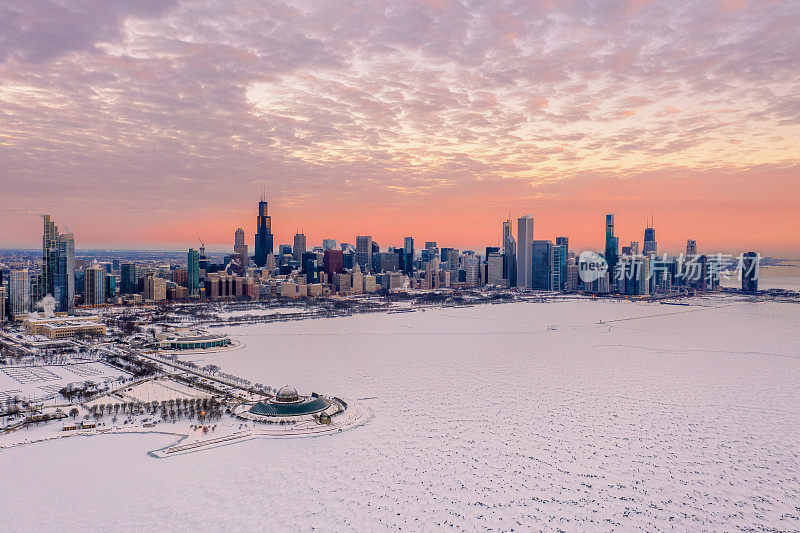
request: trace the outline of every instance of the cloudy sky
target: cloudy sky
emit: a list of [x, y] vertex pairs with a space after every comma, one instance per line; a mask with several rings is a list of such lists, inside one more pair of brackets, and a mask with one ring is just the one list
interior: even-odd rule
[[315, 245], [325, 236], [352, 243], [356, 234], [371, 233], [382, 246], [401, 244], [404, 234], [461, 248], [497, 244], [502, 219], [532, 213], [536, 239], [568, 235], [574, 248], [602, 248], [604, 212], [616, 212], [621, 241], [641, 240], [646, 217], [652, 213], [661, 246], [675, 251], [693, 237], [704, 252], [753, 250], [800, 255], [800, 2], [506, 1], [235, 1], [125, 0], [99, 1], [3, 0], [0, 9], [0, 247], [37, 247], [41, 241], [40, 213], [49, 213], [75, 233], [78, 247], [189, 247], [200, 237], [216, 249], [230, 248], [239, 225], [252, 237], [262, 184], [268, 191], [277, 242], [288, 242], [301, 227]]

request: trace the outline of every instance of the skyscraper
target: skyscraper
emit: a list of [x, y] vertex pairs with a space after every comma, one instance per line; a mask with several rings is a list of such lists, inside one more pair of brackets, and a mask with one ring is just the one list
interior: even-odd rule
[[741, 274], [742, 278], [742, 291], [745, 292], [753, 293], [758, 291], [758, 281], [759, 259], [758, 253], [750, 251], [742, 255], [742, 270]]
[[40, 299], [47, 294], [53, 295], [54, 291], [54, 283], [56, 275], [58, 258], [57, 256], [58, 240], [58, 229], [55, 223], [51, 220], [50, 215], [43, 215], [42, 264], [42, 271], [39, 285], [39, 294], [34, 295], [36, 299]]
[[121, 294], [134, 294], [138, 292], [138, 279], [136, 265], [130, 262], [121, 263], [120, 270], [121, 274], [120, 289]]
[[693, 257], [697, 255], [697, 244], [695, 240], [687, 240], [686, 249], [686, 257], [688, 258]]
[[459, 250], [457, 249], [447, 247], [443, 247], [440, 251], [441, 262], [447, 262], [447, 269], [453, 272], [457, 272], [459, 269]]
[[366, 235], [368, 236], [357, 236], [356, 241], [356, 246], [355, 261], [361, 267], [362, 273], [373, 272], [373, 255], [372, 236]]
[[267, 255], [273, 253], [273, 237], [271, 229], [271, 218], [268, 214], [268, 204], [263, 195], [258, 207], [257, 230], [255, 237], [255, 262], [258, 267], [265, 267], [267, 260]]
[[329, 249], [324, 251], [323, 258], [323, 268], [328, 277], [329, 284], [333, 278], [333, 274], [342, 273], [344, 270], [344, 255], [341, 250]]
[[648, 257], [657, 255], [657, 244], [656, 240], [655, 231], [653, 227], [651, 221], [645, 229], [644, 233], [643, 254]]
[[564, 291], [567, 280], [567, 247], [563, 244], [555, 244], [552, 249], [552, 273], [551, 290], [556, 291]]
[[429, 261], [435, 258], [439, 260], [439, 249], [436, 241], [426, 241], [424, 250], [422, 251], [423, 257], [422, 256], [423, 261]]
[[188, 297], [198, 297], [200, 285], [199, 279], [199, 263], [200, 255], [197, 249], [189, 249], [187, 256], [187, 281]]
[[605, 259], [608, 265], [609, 272], [613, 272], [618, 260], [619, 251], [618, 244], [618, 238], [614, 234], [614, 214], [606, 214], [605, 233]]
[[323, 250], [334, 249], [337, 247], [337, 243], [336, 239], [325, 238], [322, 242], [322, 246]]
[[636, 254], [631, 254], [620, 259], [617, 265], [616, 277], [618, 281], [618, 289], [620, 293], [631, 295], [645, 295], [649, 294], [650, 281], [650, 262], [649, 258]]
[[106, 275], [106, 279], [105, 294], [107, 298], [111, 298], [117, 296], [116, 285], [116, 278], [113, 274], [111, 275]]
[[545, 240], [536, 240], [531, 242], [531, 257], [532, 261], [531, 274], [531, 288], [538, 290], [554, 290], [552, 286], [554, 269], [553, 266], [553, 246], [551, 241]]
[[245, 234], [243, 228], [239, 228], [235, 231], [234, 248], [234, 252], [232, 260], [235, 264], [232, 269], [239, 274], [244, 275], [249, 263], [248, 247], [245, 243]]
[[296, 261], [302, 261], [302, 255], [307, 251], [306, 240], [306, 236], [301, 232], [294, 234], [294, 239], [293, 244], [292, 253]]
[[516, 277], [516, 286], [520, 288], [532, 288], [532, 278], [533, 272], [532, 253], [534, 221], [530, 215], [526, 215], [518, 218], [517, 260]]
[[403, 249], [404, 255], [403, 272], [409, 276], [413, 276], [413, 271], [415, 255], [414, 250], [414, 242], [413, 237], [409, 236], [404, 238], [404, 247]]
[[30, 311], [30, 303], [31, 298], [30, 289], [30, 272], [25, 268], [24, 270], [11, 270], [9, 278], [9, 313], [14, 320], [23, 319]]
[[102, 305], [105, 301], [105, 269], [98, 266], [85, 268], [84, 281], [85, 285], [84, 292], [84, 303], [91, 306]]
[[516, 242], [513, 236], [512, 221], [509, 219], [503, 222], [503, 234], [502, 239], [504, 268], [503, 269], [503, 278], [507, 280], [510, 288], [516, 286]]
[[70, 314], [74, 314], [75, 282], [75, 248], [73, 234], [69, 233], [60, 235], [58, 239], [57, 252], [57, 258], [53, 297], [55, 298], [57, 306], [57, 310]]
[[504, 271], [504, 257], [501, 253], [494, 252], [487, 255], [487, 279], [486, 283], [489, 284], [504, 287], [508, 287], [508, 280], [505, 276]]
[[480, 262], [477, 256], [473, 254], [463, 255], [463, 268], [465, 272], [465, 282], [466, 286], [472, 288], [480, 286]]

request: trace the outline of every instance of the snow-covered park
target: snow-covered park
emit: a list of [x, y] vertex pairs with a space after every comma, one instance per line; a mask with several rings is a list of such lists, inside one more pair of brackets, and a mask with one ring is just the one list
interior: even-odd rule
[[292, 385], [304, 393], [318, 392], [350, 399], [372, 412], [371, 422], [349, 431], [316, 438], [258, 439], [158, 460], [145, 453], [174, 441], [174, 436], [151, 434], [70, 438], [0, 451], [2, 522], [7, 531], [120, 530], [359, 530], [631, 530], [798, 530], [800, 517], [800, 305], [713, 297], [693, 306], [601, 301], [488, 305], [229, 327], [223, 330], [245, 345], [239, 350], [193, 357], [199, 365], [216, 364], [224, 371], [273, 386]]

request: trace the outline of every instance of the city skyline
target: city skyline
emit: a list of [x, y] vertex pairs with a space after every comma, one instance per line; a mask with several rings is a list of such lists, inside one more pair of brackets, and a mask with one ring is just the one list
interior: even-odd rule
[[[624, 236], [617, 231], [618, 246], [625, 247], [630, 241], [647, 242], [647, 233], [659, 229], [659, 254], [678, 255], [685, 249], [687, 238], [679, 234], [674, 228], [670, 228], [670, 220], [658, 228], [655, 223], [653, 214], [649, 214], [639, 228], [633, 220], [622, 224], [616, 223], [615, 227], [629, 229]], [[597, 234], [602, 233], [597, 231], [597, 221], [588, 221], [588, 227], [582, 227], [577, 231], [559, 231], [559, 228], [574, 227], [575, 220], [584, 220], [584, 217], [566, 220], [564, 225], [559, 226], [557, 221], [548, 223], [530, 213], [524, 213], [537, 222], [533, 239], [546, 239], [554, 242], [561, 236], [568, 235], [577, 246], [568, 249], [577, 251], [590, 250], [604, 253], [606, 242], [604, 236], [590, 236], [591, 241], [582, 246], [580, 237], [573, 236], [591, 233]], [[340, 243], [348, 243], [356, 247], [357, 235], [342, 237], [328, 233], [311, 235], [298, 227], [285, 233], [269, 233], [271, 247], [273, 238], [279, 236], [274, 241], [275, 252], [279, 245], [292, 245], [297, 235], [303, 235], [308, 243], [308, 249], [322, 247], [324, 240], [333, 240]], [[85, 250], [156, 251], [182, 251], [188, 246], [193, 246], [191, 237], [184, 242], [173, 243], [172, 247], [160, 246], [156, 243], [145, 243], [141, 246], [124, 246], [117, 242], [106, 246], [100, 245], [83, 244], [82, 239], [74, 246], [77, 251]], [[236, 238], [232, 238], [227, 230], [217, 229], [214, 234], [227, 234], [228, 241], [217, 242], [209, 241], [202, 237], [194, 236], [194, 242], [201, 241], [211, 253], [229, 253], [232, 248], [236, 248]], [[748, 240], [739, 240], [726, 247], [715, 247], [700, 236], [690, 232], [693, 241], [700, 241], [703, 253], [739, 253], [749, 246], [740, 243]], [[468, 245], [437, 239], [440, 245], [451, 245], [461, 249], [481, 250], [487, 246], [502, 246], [504, 231], [503, 226], [509, 221], [497, 220], [493, 222], [502, 228], [496, 232], [496, 241]], [[255, 233], [262, 218], [260, 215], [256, 224], [241, 223], [233, 233], [237, 234], [244, 229], [245, 250], [251, 244], [255, 244], [257, 237]], [[403, 247], [403, 239], [409, 236], [407, 233], [394, 239], [381, 241], [375, 235], [371, 238], [380, 245], [382, 250], [392, 247]], [[755, 239], [755, 245], [748, 247], [763, 249], [762, 255], [793, 257], [800, 255], [800, 251], [794, 256], [792, 249], [783, 254], [779, 249], [776, 254], [767, 246], [761, 245], [762, 241]], [[37, 250], [33, 245], [5, 246], [0, 242], [0, 249], [12, 249]], [[262, 207], [268, 203], [262, 199], [254, 213], [259, 213]], [[483, 229], [473, 226], [474, 233], [481, 234], [486, 233]], [[72, 232], [71, 226], [64, 224], [65, 232]], [[608, 213], [604, 212], [598, 216], [608, 218]], [[28, 233], [20, 229], [15, 235]], [[39, 219], [52, 216], [40, 214]], [[276, 208], [270, 203], [270, 213]], [[678, 221], [678, 228], [686, 227]], [[266, 226], [271, 232], [271, 221]], [[422, 240], [417, 234], [410, 236]], [[258, 246], [254, 246], [250, 250], [258, 250]], [[517, 225], [512, 223], [515, 233]], [[266, 216], [269, 221], [273, 216]], [[436, 239], [436, 235], [428, 237]], [[614, 218], [619, 214], [614, 212]], [[525, 215], [520, 214], [520, 219]]]
[[179, 2], [148, 4], [119, 2], [90, 13], [78, 6], [5, 5], [2, 13], [4, 41], [0, 49], [0, 151], [4, 206], [0, 218], [0, 247], [31, 247], [39, 238], [29, 218], [45, 211], [70, 224], [80, 247], [183, 248], [199, 236], [217, 250], [227, 246], [231, 231], [242, 226], [250, 246], [255, 229], [250, 199], [262, 184], [270, 197], [277, 241], [289, 243], [297, 225], [311, 236], [354, 236], [368, 232], [379, 242], [400, 245], [405, 234], [434, 239], [462, 248], [497, 243], [496, 220], [532, 212], [544, 238], [568, 233], [576, 247], [597, 248], [593, 221], [609, 211], [618, 214], [618, 232], [624, 240], [641, 240], [639, 226], [652, 213], [666, 249], [678, 249], [685, 238], [695, 238], [708, 250], [759, 249], [769, 255], [800, 256], [800, 179], [798, 92], [800, 6], [795, 3], [760, 4], [729, 0], [709, 3], [623, 2], [616, 4], [509, 2], [467, 6], [456, 2], [354, 2], [339, 10], [326, 3], [311, 4], [235, 2], [222, 8]]
[[[677, 255], [685, 250], [687, 239], [699, 241], [703, 253], [741, 253], [744, 249], [759, 248], [765, 256], [799, 257], [800, 251], [775, 249], [762, 244], [770, 239], [736, 239], [736, 232], [731, 232], [730, 245], [715, 246], [713, 240], [709, 242], [701, 233], [693, 232], [682, 234], [681, 229], [687, 226], [681, 221], [676, 221], [677, 231], [670, 220], [656, 224], [652, 213], [646, 215], [644, 220], [638, 226], [636, 221], [620, 219], [617, 211], [615, 227], [619, 246], [624, 248], [630, 241], [645, 242], [645, 230], [658, 230], [659, 254]], [[182, 251], [202, 240], [210, 253], [228, 253], [237, 245], [231, 234], [243, 229], [245, 246], [255, 251], [254, 243], [257, 224], [246, 219], [229, 230], [218, 228], [211, 235], [222, 235], [222, 241], [210, 241], [202, 236], [187, 237], [185, 241], [164, 246], [154, 242], [146, 242], [139, 246], [126, 246], [121, 242], [101, 243], [94, 245], [85, 243], [82, 232], [75, 245], [76, 250], [103, 250]], [[533, 238], [555, 241], [559, 236], [567, 235], [574, 245], [568, 249], [577, 251], [592, 250], [603, 253], [605, 248], [605, 237], [596, 220], [586, 220], [585, 216], [565, 219], [561, 225], [558, 220], [548, 220], [527, 211], [518, 216], [530, 215], [537, 223]], [[400, 230], [392, 232], [400, 236], [395, 238], [381, 239], [376, 235], [372, 236], [373, 241], [379, 243], [382, 250], [392, 247], [403, 247], [403, 239], [410, 235], [420, 241], [433, 239], [441, 245], [449, 245], [462, 249], [482, 250], [486, 246], [502, 246], [504, 219], [497, 219], [488, 224], [495, 234], [495, 240], [476, 243], [471, 245], [440, 239], [429, 230], [422, 236]], [[270, 234], [274, 239], [274, 249], [283, 244], [291, 246], [298, 231], [305, 236], [309, 248], [322, 247], [324, 239], [333, 239], [340, 243], [348, 243], [355, 247], [358, 234], [343, 237], [329, 232], [313, 234], [299, 228], [299, 221], [294, 229]], [[34, 250], [39, 249], [33, 243], [14, 246], [0, 242], [0, 249], [15, 249]], [[480, 235], [491, 232], [476, 225], [472, 227], [473, 233]], [[274, 218], [274, 213], [283, 211], [270, 202], [270, 218]], [[59, 216], [52, 215], [38, 215], [28, 218], [40, 225], [42, 216]], [[27, 235], [27, 228], [15, 228], [14, 235]], [[257, 214], [263, 201], [253, 210], [250, 219]], [[75, 232], [69, 224], [64, 224], [65, 232]], [[576, 221], [586, 221], [586, 226], [576, 227]], [[601, 219], [607, 216], [608, 212], [598, 212]], [[41, 242], [41, 228], [37, 226], [39, 233], [36, 238]], [[517, 222], [513, 222], [514, 233], [517, 233]], [[588, 234], [589, 238], [581, 239], [581, 235]], [[559, 228], [573, 228], [563, 231]]]

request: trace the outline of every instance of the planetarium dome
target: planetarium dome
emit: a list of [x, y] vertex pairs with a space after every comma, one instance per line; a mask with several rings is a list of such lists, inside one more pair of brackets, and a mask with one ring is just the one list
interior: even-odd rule
[[284, 403], [288, 403], [297, 402], [301, 399], [298, 393], [293, 387], [287, 386], [280, 388], [274, 398], [274, 402]]

